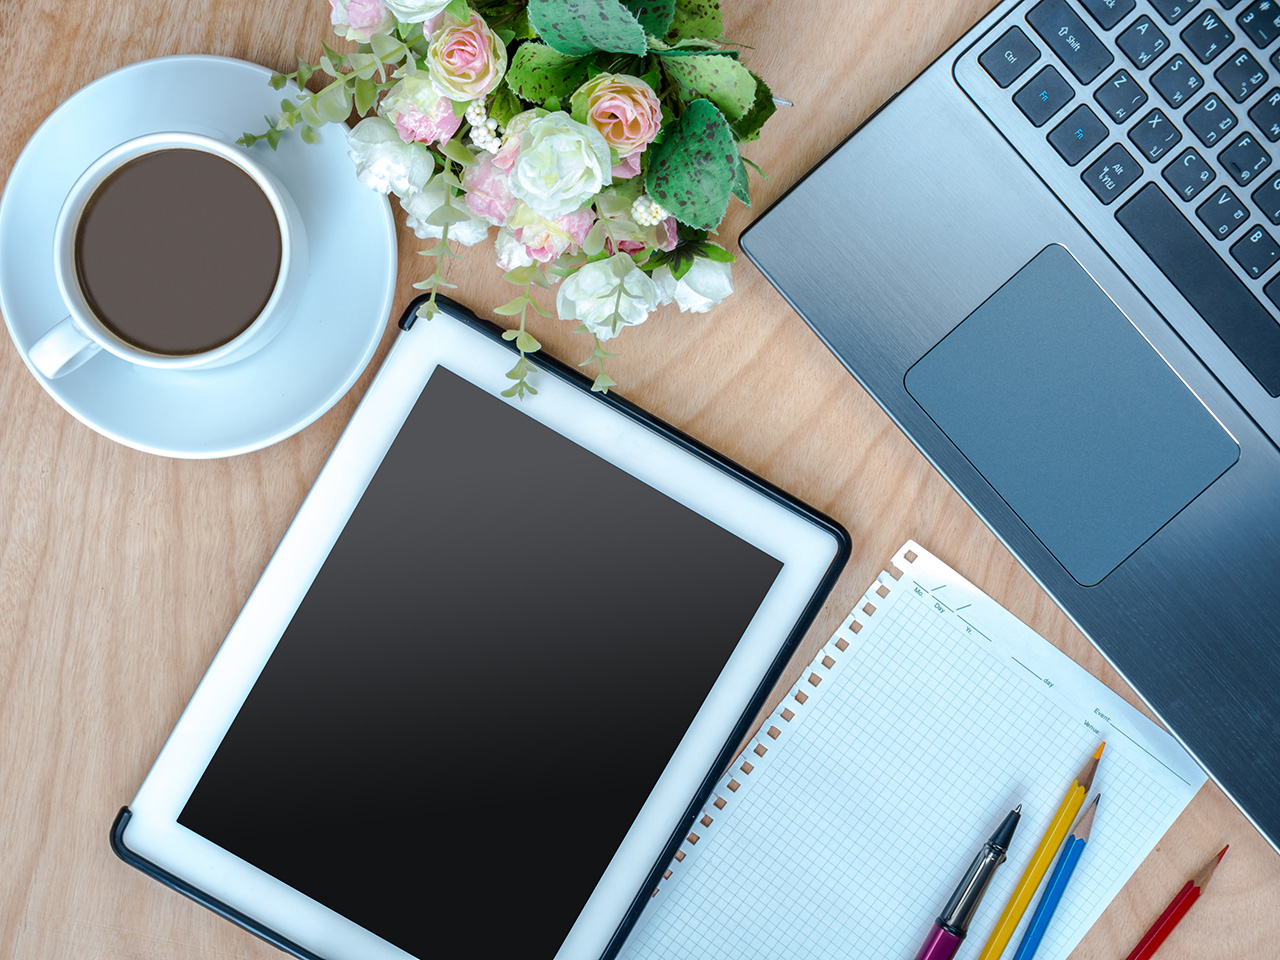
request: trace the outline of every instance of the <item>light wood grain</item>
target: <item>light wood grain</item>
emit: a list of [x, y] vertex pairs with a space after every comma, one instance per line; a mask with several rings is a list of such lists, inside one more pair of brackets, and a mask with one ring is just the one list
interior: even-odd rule
[[[0, 954], [14, 960], [125, 958], [275, 958], [276, 951], [116, 861], [106, 842], [114, 811], [132, 796], [388, 348], [390, 330], [373, 364], [347, 398], [303, 433], [263, 452], [222, 461], [182, 463], [137, 453], [94, 434], [62, 411], [29, 375], [7, 337], [0, 348]], [[806, 663], [901, 541], [914, 536], [1131, 701], [1137, 698], [760, 276], [740, 260], [734, 300], [709, 315], [687, 316], [668, 309], [622, 337], [611, 370], [623, 394], [835, 517], [853, 533], [854, 557], [796, 660]], [[759, 211], [978, 19], [989, 0], [947, 2], [726, 0], [727, 34], [750, 48], [748, 61], [797, 106], [782, 110], [748, 152], [773, 178], [753, 184]], [[90, 80], [138, 59], [180, 53], [222, 53], [288, 69], [295, 49], [313, 56], [328, 30], [323, 0], [226, 0], [216, 3], [102, 1], [92, 4], [0, 1], [0, 175], [7, 176], [24, 142], [56, 105]], [[1077, 959], [1122, 956], [1186, 878], [1228, 839], [1233, 848], [1201, 902], [1162, 949], [1167, 958], [1269, 957], [1280, 938], [1280, 860], [1216, 788], [1206, 786], [1075, 953]], [[479, 310], [510, 298], [481, 246], [451, 270], [461, 298]], [[590, 348], [567, 324], [538, 320], [533, 330], [552, 353], [576, 363]], [[402, 227], [397, 317], [423, 267], [412, 238]], [[721, 236], [733, 238], [753, 215], [735, 203]]]

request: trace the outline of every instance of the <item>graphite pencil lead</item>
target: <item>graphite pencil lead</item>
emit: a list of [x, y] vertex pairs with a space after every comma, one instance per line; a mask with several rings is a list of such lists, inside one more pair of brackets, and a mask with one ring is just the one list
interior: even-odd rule
[[1223, 856], [1229, 847], [1228, 843], [1218, 854], [1214, 856], [1196, 876], [1193, 881], [1193, 885], [1202, 889], [1207, 885]]
[[1072, 835], [1081, 840], [1088, 840], [1100, 798], [1100, 794], [1096, 794], [1094, 798], [1080, 818], [1072, 831]]

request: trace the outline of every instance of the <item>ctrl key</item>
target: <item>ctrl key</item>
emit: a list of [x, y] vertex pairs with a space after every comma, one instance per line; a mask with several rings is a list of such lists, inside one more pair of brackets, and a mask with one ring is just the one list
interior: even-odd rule
[[1113, 144], [1091, 165], [1082, 172], [1082, 180], [1104, 205], [1109, 205], [1142, 175], [1142, 167], [1121, 144]]
[[1025, 72], [1040, 56], [1040, 52], [1019, 27], [1013, 26], [979, 56], [979, 62], [1001, 88], [1006, 88]]

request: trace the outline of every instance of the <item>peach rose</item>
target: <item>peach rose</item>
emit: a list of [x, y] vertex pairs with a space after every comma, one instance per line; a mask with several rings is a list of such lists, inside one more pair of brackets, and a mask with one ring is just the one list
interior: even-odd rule
[[574, 95], [576, 115], [579, 102], [585, 101], [586, 122], [598, 131], [621, 158], [625, 159], [641, 152], [654, 140], [660, 130], [662, 114], [659, 100], [650, 86], [635, 76], [612, 74], [600, 74], [581, 86]]
[[507, 68], [507, 47], [478, 14], [472, 13], [466, 23], [446, 14], [443, 25], [433, 37], [426, 58], [430, 78], [441, 94], [455, 101], [464, 102], [482, 99], [499, 84]]

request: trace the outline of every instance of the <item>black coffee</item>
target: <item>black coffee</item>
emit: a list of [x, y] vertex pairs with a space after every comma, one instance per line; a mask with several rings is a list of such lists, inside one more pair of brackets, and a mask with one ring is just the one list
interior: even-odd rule
[[240, 168], [221, 157], [195, 149], [175, 148], [144, 155], [123, 165], [100, 186], [87, 203], [76, 232], [74, 254], [79, 285], [96, 317], [117, 336], [140, 349], [166, 355], [188, 355], [208, 351], [235, 338], [253, 322], [270, 298], [281, 264], [281, 234], [274, 210], [260, 187]]

